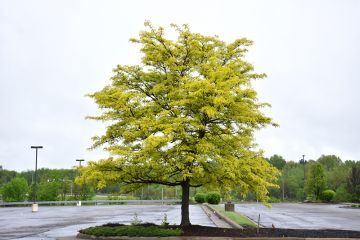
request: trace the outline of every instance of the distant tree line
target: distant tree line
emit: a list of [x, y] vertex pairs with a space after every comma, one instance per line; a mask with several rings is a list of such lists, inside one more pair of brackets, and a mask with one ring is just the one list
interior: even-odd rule
[[[278, 184], [279, 188], [270, 189], [269, 195], [272, 202], [285, 201], [319, 201], [350, 202], [360, 202], [360, 161], [349, 160], [343, 161], [338, 157], [334, 155], [322, 155], [316, 160], [309, 160], [305, 162], [297, 161], [286, 161], [281, 155], [274, 155], [267, 159], [270, 163], [281, 171], [281, 176], [278, 180]], [[79, 172], [74, 169], [48, 169], [44, 168], [37, 171], [37, 200], [42, 201], [69, 200], [82, 200], [94, 198], [95, 194], [106, 195], [108, 199], [121, 199], [119, 196], [123, 189], [124, 184], [120, 183], [113, 184], [97, 191], [94, 186], [90, 184], [79, 185], [74, 181]], [[0, 168], [0, 198], [4, 201], [11, 202], [33, 200], [34, 171], [16, 172]], [[127, 199], [181, 199], [181, 188], [164, 186], [157, 184], [152, 184], [130, 192]], [[230, 194], [233, 201], [257, 201], [256, 194], [252, 193], [244, 196], [240, 190], [234, 189]], [[190, 192], [191, 199], [198, 193], [211, 191], [216, 189], [192, 188]], [[226, 195], [223, 191], [221, 195]]]
[[[50, 169], [42, 168], [37, 171], [37, 200], [40, 201], [73, 200], [83, 200], [92, 198], [95, 193], [95, 188], [88, 184], [79, 185], [75, 183], [74, 179], [78, 174], [76, 170], [72, 169]], [[26, 171], [18, 173], [19, 172], [2, 169], [0, 172], [0, 195], [3, 201], [8, 202], [33, 201], [34, 195], [34, 171]]]
[[315, 201], [321, 200], [322, 194], [325, 190], [330, 190], [334, 192], [334, 195], [332, 201], [339, 202], [360, 202], [360, 161], [347, 160], [343, 161], [338, 157], [334, 155], [322, 155], [316, 160], [310, 160], [306, 162], [285, 161], [283, 157], [279, 155], [274, 155], [268, 159], [270, 163], [280, 170], [282, 174], [278, 181], [279, 188], [270, 190], [270, 195], [274, 201], [280, 200], [291, 201], [300, 201], [304, 200]]
[[[118, 183], [110, 185], [105, 188], [96, 190], [94, 185], [88, 184], [78, 185], [75, 180], [78, 175], [78, 171], [73, 169], [51, 169], [43, 168], [37, 170], [37, 201], [76, 200], [85, 200], [92, 199], [96, 194], [105, 196], [105, 199], [115, 200], [130, 199], [141, 199], [145, 200], [164, 199], [181, 199], [181, 189], [178, 187], [169, 187], [156, 184], [149, 185], [122, 196], [120, 196], [120, 193], [123, 188], [124, 184]], [[18, 172], [0, 168], [0, 201], [11, 202], [32, 201], [34, 194], [34, 171], [30, 170], [28, 171]], [[192, 189], [191, 194], [195, 196], [196, 190]]]

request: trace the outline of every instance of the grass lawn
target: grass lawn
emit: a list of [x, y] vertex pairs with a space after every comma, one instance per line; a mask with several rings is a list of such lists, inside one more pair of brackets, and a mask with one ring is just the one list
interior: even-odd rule
[[237, 212], [233, 212], [225, 211], [221, 206], [211, 205], [216, 210], [223, 215], [224, 215], [232, 220], [238, 224], [244, 227], [248, 227], [252, 228], [257, 226], [256, 225], [255, 223], [245, 216]]
[[106, 195], [95, 195], [92, 200], [108, 200], [108, 196]]

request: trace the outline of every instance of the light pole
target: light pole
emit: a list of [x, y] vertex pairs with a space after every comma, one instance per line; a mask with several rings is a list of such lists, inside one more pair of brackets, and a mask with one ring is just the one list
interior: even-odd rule
[[31, 146], [32, 149], [35, 149], [36, 153], [35, 171], [34, 182], [33, 197], [33, 201], [34, 201], [32, 205], [32, 212], [37, 212], [38, 210], [38, 204], [36, 202], [37, 198], [36, 200], [37, 194], [37, 161], [38, 153], [38, 149], [42, 149], [44, 147], [42, 146]]
[[[80, 184], [79, 188], [80, 186], [79, 200], [77, 206], [81, 206], [81, 199], [82, 189]], [[77, 162], [79, 162], [79, 169], [81, 166], [81, 162], [86, 161], [83, 159], [76, 159]]]
[[83, 159], [77, 159], [75, 160], [79, 162], [79, 167], [81, 167], [81, 162], [86, 161]]
[[304, 159], [305, 157], [305, 155], [302, 155], [302, 159], [300, 160], [300, 164], [303, 164], [304, 168], [304, 200], [306, 200], [305, 183], [306, 181], [306, 165], [304, 165], [308, 162]]

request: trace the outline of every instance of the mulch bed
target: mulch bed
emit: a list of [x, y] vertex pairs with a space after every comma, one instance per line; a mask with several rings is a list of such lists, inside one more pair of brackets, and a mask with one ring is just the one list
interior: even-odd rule
[[[193, 236], [216, 237], [288, 237], [311, 238], [360, 238], [360, 231], [342, 230], [323, 230], [301, 229], [292, 229], [270, 228], [260, 228], [258, 234], [257, 229], [251, 228], [242, 229], [224, 228], [211, 227], [196, 225], [184, 226], [172, 225], [166, 227], [171, 228], [181, 228], [184, 232], [183, 236]], [[118, 226], [123, 224], [109, 223], [102, 226]], [[149, 223], [145, 223], [141, 226], [153, 226], [156, 224]]]
[[321, 230], [299, 229], [261, 228], [259, 229], [259, 233], [257, 233], [257, 229], [249, 229], [251, 228], [243, 229], [233, 229], [223, 228], [209, 227], [196, 225], [192, 225], [187, 227], [175, 226], [182, 229], [184, 233], [184, 236], [206, 236], [221, 237], [219, 236], [228, 237], [291, 237], [314, 238], [360, 238], [360, 231], [338, 230]]

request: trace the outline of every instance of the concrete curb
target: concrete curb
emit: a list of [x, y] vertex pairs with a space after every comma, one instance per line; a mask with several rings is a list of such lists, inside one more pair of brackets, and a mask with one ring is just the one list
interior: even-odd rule
[[[98, 237], [96, 236], [79, 233], [76, 237], [76, 239], [84, 239], [103, 240], [160, 240], [158, 239], [165, 240], [182, 240], [185, 238], [181, 237], [131, 237], [125, 236], [107, 237]], [[189, 239], [191, 239], [190, 237]]]
[[105, 240], [360, 240], [359, 238], [309, 238], [287, 237], [234, 237], [204, 237], [194, 236], [172, 237], [98, 237], [86, 235], [83, 236], [65, 237], [56, 238], [59, 240], [78, 240], [82, 239]]
[[212, 222], [214, 223], [216, 227], [223, 228], [234, 228], [226, 222], [223, 218], [219, 218], [213, 210], [203, 205], [201, 205], [202, 210], [203, 210]]
[[227, 223], [232, 227], [238, 229], [243, 229], [243, 227], [227, 217], [218, 212], [216, 209], [211, 206], [207, 204], [203, 204], [203, 206], [207, 207], [209, 209], [216, 215], [221, 219]]

